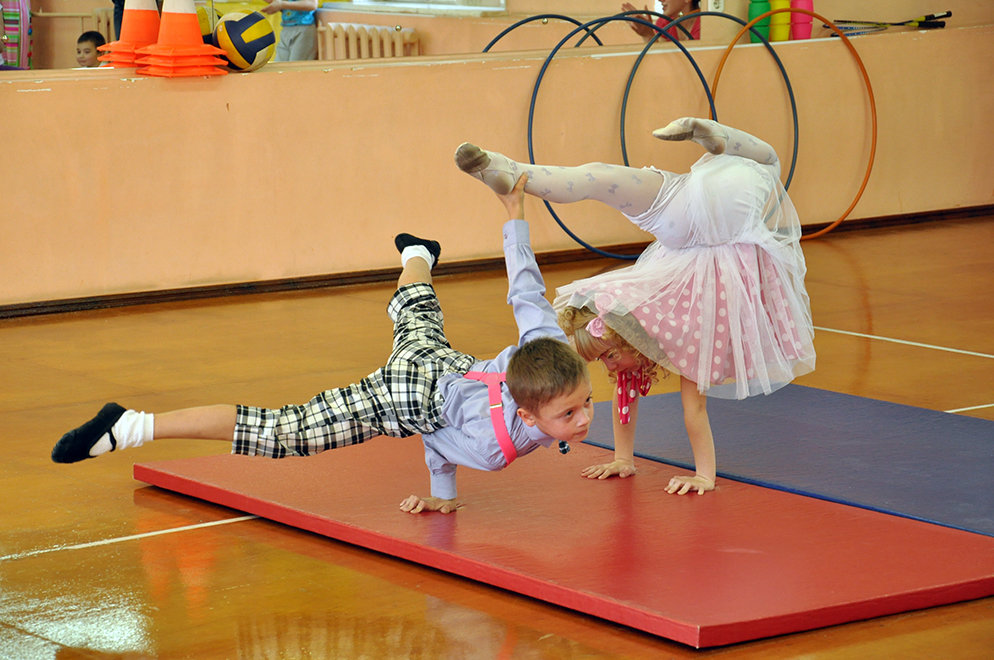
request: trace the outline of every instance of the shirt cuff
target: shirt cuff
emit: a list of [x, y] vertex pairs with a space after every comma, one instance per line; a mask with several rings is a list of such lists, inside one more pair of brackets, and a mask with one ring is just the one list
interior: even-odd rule
[[503, 238], [505, 247], [523, 244], [530, 245], [530, 238], [529, 225], [525, 220], [519, 219], [507, 221], [503, 227]]
[[457, 495], [455, 466], [453, 466], [452, 471], [439, 473], [432, 472], [430, 476], [430, 488], [432, 496], [443, 499], [455, 499]]

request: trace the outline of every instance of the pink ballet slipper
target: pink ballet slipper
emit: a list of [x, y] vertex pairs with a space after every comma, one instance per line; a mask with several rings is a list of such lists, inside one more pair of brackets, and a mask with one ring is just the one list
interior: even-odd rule
[[484, 150], [477, 146], [467, 142], [459, 146], [455, 153], [455, 161], [459, 168], [485, 184], [498, 194], [507, 194], [513, 189], [517, 179], [514, 173], [515, 168], [507, 158], [500, 154]]
[[670, 141], [681, 141], [690, 139], [699, 144], [712, 154], [719, 154], [724, 153], [727, 142], [727, 135], [722, 126], [714, 121], [689, 117], [685, 117], [673, 121], [665, 127], [657, 129], [652, 133], [655, 138]]

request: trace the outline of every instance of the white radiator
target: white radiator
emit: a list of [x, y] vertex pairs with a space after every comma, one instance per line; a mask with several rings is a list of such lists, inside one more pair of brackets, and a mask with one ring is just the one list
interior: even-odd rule
[[340, 60], [401, 57], [421, 54], [418, 33], [412, 28], [400, 28], [377, 25], [371, 25], [340, 23], [330, 23], [318, 26], [318, 60]]
[[117, 40], [117, 36], [114, 31], [113, 7], [93, 9], [93, 18], [96, 26], [95, 30], [101, 32], [105, 37], [107, 43]]

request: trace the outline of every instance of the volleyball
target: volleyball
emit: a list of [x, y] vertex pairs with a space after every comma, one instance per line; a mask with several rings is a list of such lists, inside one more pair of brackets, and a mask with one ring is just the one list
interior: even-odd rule
[[214, 44], [223, 50], [229, 63], [229, 68], [236, 71], [247, 72], [258, 69], [270, 60], [275, 50], [275, 34], [272, 26], [266, 17], [260, 12], [232, 12], [222, 16], [214, 30]]
[[215, 11], [211, 13], [205, 6], [198, 6], [196, 9], [197, 17], [202, 37], [203, 43], [209, 45], [213, 45], [213, 34], [214, 28], [220, 19], [220, 14]]

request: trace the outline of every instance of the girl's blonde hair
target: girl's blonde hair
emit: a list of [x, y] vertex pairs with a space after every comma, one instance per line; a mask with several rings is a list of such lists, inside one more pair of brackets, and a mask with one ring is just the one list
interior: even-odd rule
[[[567, 305], [558, 314], [558, 324], [567, 336], [579, 355], [589, 362], [596, 360], [607, 350], [614, 348], [633, 355], [637, 362], [639, 371], [643, 380], [649, 379], [653, 383], [659, 379], [659, 372], [662, 371], [662, 377], [666, 377], [668, 372], [638, 350], [611, 328], [605, 325], [603, 335], [595, 338], [587, 329], [587, 324], [598, 315], [588, 307], [579, 308]], [[611, 378], [617, 377], [612, 371]]]

